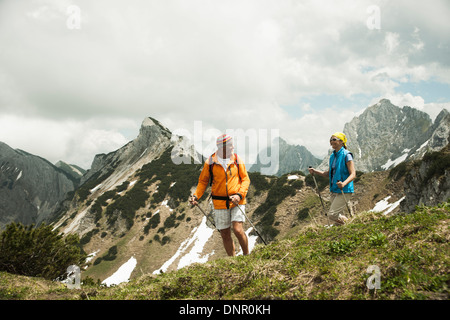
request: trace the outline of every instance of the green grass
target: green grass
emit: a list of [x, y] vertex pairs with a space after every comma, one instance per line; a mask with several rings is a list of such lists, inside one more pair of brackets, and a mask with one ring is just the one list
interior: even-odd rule
[[[450, 271], [450, 234], [449, 230], [450, 202], [433, 207], [419, 207], [411, 214], [401, 213], [388, 218], [379, 213], [363, 212], [345, 226], [329, 228], [319, 227], [309, 227], [302, 229], [296, 236], [274, 242], [266, 246], [258, 245], [249, 256], [219, 259], [203, 264], [195, 264], [177, 271], [156, 275], [146, 275], [117, 286], [108, 288], [94, 285], [84, 285], [78, 290], [58, 289], [58, 298], [63, 299], [137, 299], [303, 299], [313, 300], [334, 299], [355, 299], [359, 300], [376, 299], [405, 300], [414, 299], [449, 299]], [[0, 293], [2, 299], [36, 299], [50, 295], [47, 291], [26, 290], [14, 276], [8, 275], [9, 281], [0, 281]], [[367, 288], [366, 283], [369, 276], [366, 271], [370, 265], [378, 266], [381, 273], [381, 286], [380, 290]]]

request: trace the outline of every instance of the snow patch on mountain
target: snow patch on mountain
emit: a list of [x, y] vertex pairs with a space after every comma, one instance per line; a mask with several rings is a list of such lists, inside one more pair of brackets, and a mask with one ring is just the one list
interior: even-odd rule
[[406, 152], [399, 157], [393, 160], [389, 159], [385, 164], [381, 166], [384, 170], [388, 170], [389, 168], [394, 167], [401, 163], [401, 162], [405, 161], [408, 156], [408, 152]]
[[214, 229], [209, 228], [206, 224], [207, 219], [204, 216], [200, 225], [192, 230], [191, 234], [192, 236], [183, 241], [175, 254], [158, 269], [153, 272], [153, 274], [158, 274], [162, 272], [166, 272], [169, 267], [174, 263], [176, 259], [187, 251], [191, 246], [194, 242], [194, 245], [189, 252], [182, 257], [179, 262], [177, 268], [181, 268], [196, 262], [206, 262], [208, 259], [214, 252], [204, 256], [201, 256], [201, 252], [203, 251], [203, 247], [212, 235], [214, 231]]
[[88, 255], [85, 261], [85, 263], [88, 263], [94, 259], [97, 254], [100, 250], [97, 250]]
[[401, 202], [406, 198], [404, 197], [393, 203], [389, 203], [388, 201], [391, 197], [392, 196], [387, 196], [382, 200], [378, 201], [373, 209], [369, 211], [376, 212], [383, 212], [384, 215], [386, 215], [393, 211], [393, 210], [399, 206]]
[[99, 189], [102, 185], [103, 184], [100, 184], [98, 185], [88, 191], [90, 191], [90, 193], [92, 193]]
[[125, 263], [112, 275], [103, 281], [102, 284], [105, 284], [106, 286], [117, 285], [124, 282], [128, 282], [133, 271], [137, 264], [137, 261], [133, 256]]

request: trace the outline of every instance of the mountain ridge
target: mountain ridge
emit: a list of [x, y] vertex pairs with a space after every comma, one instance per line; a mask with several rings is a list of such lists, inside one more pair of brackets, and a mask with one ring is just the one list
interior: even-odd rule
[[[279, 137], [272, 141], [270, 146], [259, 152], [256, 163], [251, 166], [248, 171], [252, 172], [256, 171], [266, 175], [282, 176], [284, 174], [295, 171], [306, 171], [309, 166], [313, 166], [314, 167], [320, 163], [320, 159], [316, 158], [306, 147], [298, 145], [290, 145], [285, 140]], [[266, 155], [272, 155], [274, 152], [280, 156], [276, 161], [276, 163], [269, 163], [269, 166], [262, 164], [261, 157], [266, 158]], [[276, 151], [272, 150], [276, 148]]]
[[[392, 104], [389, 99], [381, 99], [379, 102], [367, 108], [359, 115], [344, 125], [343, 131], [346, 135], [348, 140], [347, 147], [353, 153], [356, 170], [367, 172], [385, 170], [393, 167], [406, 160], [420, 159], [428, 151], [438, 151], [446, 146], [450, 130], [450, 114], [445, 108], [440, 112], [433, 123], [429, 115], [423, 111], [407, 106], [401, 108]], [[327, 156], [318, 167], [322, 169], [328, 168]]]
[[[66, 234], [75, 233], [80, 236], [83, 247], [93, 258], [85, 274], [103, 281], [114, 274], [118, 267], [133, 258], [137, 260], [136, 272], [151, 273], [170, 262], [165, 271], [176, 270], [179, 265], [186, 265], [189, 256], [195, 257], [191, 261], [201, 261], [225, 257], [218, 232], [212, 233], [201, 248], [196, 248], [194, 244], [199, 240], [197, 232], [206, 223], [198, 209], [189, 207], [186, 200], [195, 187], [204, 159], [196, 151], [187, 139], [171, 134], [169, 130], [156, 120], [149, 117], [143, 120], [138, 137], [117, 150], [109, 153], [96, 155], [90, 170], [84, 175], [80, 185], [62, 205], [57, 216], [50, 221], [53, 226]], [[271, 239], [280, 239], [290, 233], [295, 233], [302, 226], [318, 222], [323, 224], [327, 223], [310, 176], [306, 176], [299, 169], [279, 176], [270, 176], [250, 171], [252, 181], [249, 191], [247, 208], [248, 216], [263, 234]], [[372, 209], [377, 202], [389, 197], [391, 204], [401, 200], [404, 195], [403, 178], [396, 180], [386, 171], [364, 173], [356, 183], [356, 196], [351, 203], [359, 211]], [[437, 138], [447, 136], [445, 122], [440, 128]], [[201, 201], [202, 208], [209, 207], [206, 194]], [[327, 206], [329, 198], [325, 192], [321, 194]], [[249, 226], [246, 230], [254, 238]], [[447, 118], [444, 112], [440, 119]], [[411, 111], [406, 107], [405, 113]]]
[[67, 193], [72, 191], [76, 188], [77, 184], [76, 180], [65, 172], [48, 161], [38, 156], [33, 155], [25, 151], [17, 149], [13, 149], [4, 143], [0, 142], [0, 204], [0, 228], [12, 221], [19, 221], [28, 224], [38, 224], [48, 219], [59, 206], [66, 196]]

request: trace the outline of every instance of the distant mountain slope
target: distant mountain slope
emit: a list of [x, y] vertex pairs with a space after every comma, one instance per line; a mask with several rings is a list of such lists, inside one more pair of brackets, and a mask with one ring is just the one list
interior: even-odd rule
[[76, 165], [72, 164], [68, 164], [62, 161], [59, 161], [54, 165], [64, 171], [76, 180], [79, 181], [83, 176], [86, 172], [86, 170]]
[[[257, 158], [257, 162], [249, 168], [249, 172], [259, 172], [265, 175], [273, 175], [280, 176], [287, 173], [298, 171], [307, 172], [308, 166], [312, 166], [314, 167], [320, 163], [320, 160], [311, 154], [306, 147], [297, 145], [289, 145], [286, 141], [281, 138], [277, 138], [273, 142], [271, 146], [260, 152]], [[278, 155], [278, 159], [275, 159], [275, 163], [266, 163], [260, 159], [267, 159], [273, 160], [274, 156], [271, 156], [273, 152]]]
[[[428, 114], [417, 109], [406, 106], [401, 108], [392, 104], [388, 99], [382, 99], [376, 104], [366, 109], [362, 114], [345, 124], [343, 131], [348, 137], [348, 149], [353, 153], [356, 170], [367, 172], [391, 169], [405, 160], [419, 159], [428, 151], [438, 151], [445, 147], [450, 133], [450, 114], [446, 109], [442, 110], [433, 123]], [[322, 162], [320, 167], [324, 169], [328, 167], [328, 156]]]
[[42, 158], [17, 149], [15, 150], [4, 143], [0, 143], [0, 228], [13, 221], [29, 224], [33, 223], [38, 224], [44, 221], [51, 219], [53, 214], [69, 192], [74, 190], [76, 186], [76, 181], [62, 170], [58, 168], [46, 160]]

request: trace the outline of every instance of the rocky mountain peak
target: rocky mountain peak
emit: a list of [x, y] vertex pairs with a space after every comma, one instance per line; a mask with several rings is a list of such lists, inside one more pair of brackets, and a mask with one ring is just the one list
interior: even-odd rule
[[448, 142], [448, 138], [450, 137], [450, 113], [444, 108], [438, 115], [435, 120], [434, 124], [433, 133], [429, 141], [429, 149], [432, 151], [438, 151], [442, 149], [446, 146]]
[[142, 122], [139, 135], [145, 134], [149, 132], [152, 133], [157, 133], [165, 135], [169, 137], [171, 136], [171, 133], [169, 129], [164, 126], [158, 121], [155, 119], [150, 117], [146, 117]]
[[[91, 168], [83, 177], [81, 182], [82, 184], [91, 179], [95, 178], [97, 179], [109, 177], [104, 183], [99, 190], [103, 192], [114, 186], [123, 182], [128, 176], [141, 167], [159, 156], [170, 146], [172, 133], [158, 121], [150, 117], [146, 117], [143, 121], [138, 135], [136, 138], [117, 150], [107, 154], [100, 154], [96, 155], [92, 164]], [[115, 174], [111, 177], [108, 176], [113, 172]]]
[[141, 126], [143, 127], [156, 125], [154, 121], [155, 120], [151, 120], [153, 119], [149, 117], [146, 117], [143, 121]]
[[[278, 176], [295, 171], [300, 171], [307, 172], [308, 166], [315, 166], [319, 164], [320, 160], [311, 154], [306, 147], [298, 145], [291, 145], [281, 138], [279, 137], [274, 139], [269, 147], [261, 151], [258, 155], [257, 162], [248, 169], [251, 173], [257, 171], [267, 175], [276, 175]], [[270, 159], [269, 163], [266, 161], [262, 161], [262, 159]]]
[[[376, 104], [366, 109], [360, 116], [356, 117], [344, 126], [343, 132], [347, 135], [348, 141], [348, 149], [353, 153], [357, 170], [364, 171], [384, 170], [394, 167], [395, 165], [408, 159], [413, 159], [421, 157], [426, 150], [432, 146], [431, 139], [435, 133], [437, 128], [442, 121], [437, 121], [433, 124], [430, 116], [426, 113], [414, 108], [407, 106], [401, 108], [392, 104], [389, 99], [382, 99]], [[445, 139], [449, 135], [445, 131], [446, 125], [441, 124], [440, 129], [442, 131], [441, 135]], [[442, 142], [442, 147], [446, 145]], [[439, 140], [437, 136], [435, 140]]]

